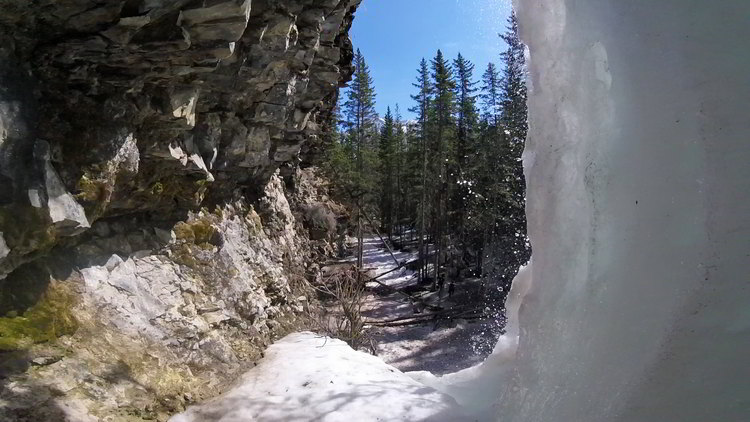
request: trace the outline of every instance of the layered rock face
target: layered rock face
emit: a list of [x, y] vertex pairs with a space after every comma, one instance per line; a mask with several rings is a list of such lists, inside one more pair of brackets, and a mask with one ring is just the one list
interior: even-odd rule
[[2, 0], [0, 4], [0, 349], [1, 416], [13, 420], [50, 418], [126, 420], [163, 417], [195, 399], [213, 394], [257, 357], [270, 339], [296, 326], [312, 300], [305, 278], [314, 276], [313, 256], [331, 251], [324, 231], [315, 226], [313, 243], [301, 214], [308, 209], [329, 209], [325, 192], [317, 188], [313, 170], [298, 170], [298, 165], [316, 145], [320, 121], [335, 102], [338, 87], [350, 77], [352, 51], [347, 32], [359, 0], [95, 1], [80, 0], [29, 2]]
[[[177, 214], [207, 203], [220, 203], [238, 193], [259, 196], [272, 173], [280, 166], [296, 159], [304, 140], [316, 136], [318, 115], [330, 108], [336, 89], [350, 72], [351, 47], [346, 33], [357, 1], [125, 1], [97, 2], [93, 1], [1, 2], [2, 62], [0, 103], [2, 199], [0, 227], [4, 242], [0, 274], [5, 274], [62, 238], [82, 233], [98, 218], [137, 213]], [[17, 217], [23, 213], [27, 221], [20, 225]]]

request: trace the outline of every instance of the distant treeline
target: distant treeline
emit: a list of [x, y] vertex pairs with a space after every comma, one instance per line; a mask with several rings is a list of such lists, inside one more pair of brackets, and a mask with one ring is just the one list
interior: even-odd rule
[[530, 246], [526, 235], [525, 188], [521, 158], [527, 131], [527, 118], [524, 46], [519, 40], [515, 16], [511, 16], [507, 33], [501, 36], [509, 47], [500, 55], [504, 67], [501, 71], [491, 62], [478, 82], [474, 78], [474, 65], [461, 55], [450, 62], [439, 50], [430, 62], [422, 58], [418, 68], [411, 111], [416, 115], [416, 120], [404, 121], [396, 104], [395, 113], [389, 108], [382, 120], [375, 111], [375, 88], [364, 57], [358, 50], [354, 59], [355, 73], [341, 103], [324, 127], [327, 155], [325, 166], [338, 197], [353, 206], [359, 237], [372, 224], [394, 242], [405, 242], [410, 239], [418, 249], [421, 260], [418, 273], [421, 280], [452, 280], [462, 274], [471, 273], [496, 281], [502, 292], [506, 292], [517, 270], [530, 257]]

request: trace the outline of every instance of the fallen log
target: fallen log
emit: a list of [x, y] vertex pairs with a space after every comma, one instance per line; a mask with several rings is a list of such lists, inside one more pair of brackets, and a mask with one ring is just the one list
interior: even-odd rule
[[475, 309], [469, 310], [446, 310], [439, 312], [435, 312], [423, 314], [418, 314], [383, 320], [366, 320], [364, 324], [383, 326], [396, 326], [407, 321], [414, 323], [424, 322], [436, 319], [477, 319], [485, 317], [481, 310]]
[[425, 309], [436, 310], [442, 310], [443, 308], [438, 306], [432, 305], [427, 303], [420, 298], [418, 298], [402, 291], [379, 281], [375, 279], [369, 280], [376, 283], [379, 285], [391, 290], [408, 298], [413, 302], [418, 302], [423, 305]]
[[[438, 318], [437, 320], [427, 319], [414, 319], [394, 322], [386, 323], [377, 323], [365, 322], [365, 325], [370, 325], [380, 327], [395, 327], [412, 325], [425, 324], [430, 323], [436, 321], [443, 321], [448, 318]], [[467, 316], [454, 319], [460, 319], [471, 320], [480, 319], [484, 318], [484, 315], [475, 315], [471, 316]]]

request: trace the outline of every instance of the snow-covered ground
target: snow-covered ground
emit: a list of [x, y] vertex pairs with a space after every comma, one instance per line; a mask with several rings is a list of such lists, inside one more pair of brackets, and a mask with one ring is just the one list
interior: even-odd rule
[[[470, 324], [464, 321], [435, 329], [432, 322], [415, 326], [370, 328], [378, 341], [378, 356], [351, 349], [345, 342], [308, 332], [292, 334], [273, 344], [256, 367], [249, 371], [226, 393], [173, 417], [170, 422], [319, 421], [331, 422], [369, 421], [422, 421], [445, 422], [489, 420], [486, 406], [478, 406], [469, 398], [485, 396], [473, 393], [462, 386], [483, 371], [472, 367], [454, 375], [440, 375], [472, 366], [486, 357], [475, 353], [471, 345], [472, 338], [482, 337], [487, 321]], [[414, 306], [402, 295], [392, 292], [377, 294], [377, 283], [370, 283], [373, 291], [368, 294], [365, 314], [368, 319], [391, 319], [414, 314]], [[399, 266], [378, 239], [370, 238], [365, 241], [364, 260], [373, 275], [382, 274]], [[380, 281], [390, 287], [399, 288], [414, 283], [411, 271], [404, 268], [383, 276]], [[402, 262], [414, 259], [411, 253], [394, 252], [397, 261]], [[440, 303], [449, 306], [448, 297], [443, 297]], [[433, 304], [439, 299], [432, 293], [433, 297], [427, 299]], [[407, 374], [401, 371], [421, 371]]]
[[478, 420], [466, 414], [453, 398], [418, 382], [374, 356], [351, 349], [346, 343], [307, 332], [290, 334], [268, 348], [265, 356], [254, 369], [245, 374], [235, 387], [225, 394], [189, 409], [185, 412], [172, 418], [169, 422], [282, 422], [319, 421], [323, 422], [416, 421], [448, 422]]
[[[426, 324], [390, 327], [374, 326], [369, 329], [375, 341], [377, 355], [385, 361], [403, 371], [429, 371], [437, 375], [453, 372], [478, 364], [488, 355], [492, 347], [479, 347], [488, 343], [494, 344], [496, 340], [489, 332], [498, 321], [483, 320], [470, 322], [461, 319], [449, 322], [442, 320], [436, 326], [434, 322], [427, 320]], [[378, 286], [378, 283], [370, 282], [363, 313], [368, 320], [387, 320], [414, 316], [416, 306], [404, 295]], [[365, 238], [363, 257], [366, 268], [371, 270], [371, 275], [379, 275], [392, 270], [398, 266], [391, 255], [377, 237]], [[382, 283], [395, 288], [401, 288], [415, 283], [413, 271], [403, 268], [377, 279]], [[448, 307], [465, 298], [470, 282], [458, 284], [455, 296], [449, 299], [446, 287], [439, 301], [442, 306]], [[394, 251], [394, 257], [400, 262], [415, 260], [418, 254]], [[438, 298], [434, 292], [424, 298], [431, 303], [438, 303]]]

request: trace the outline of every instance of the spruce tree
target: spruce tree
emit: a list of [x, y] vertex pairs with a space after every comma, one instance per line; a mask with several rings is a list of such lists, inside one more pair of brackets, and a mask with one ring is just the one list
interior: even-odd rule
[[344, 125], [347, 129], [351, 140], [353, 157], [356, 162], [354, 176], [354, 188], [352, 194], [357, 210], [356, 216], [358, 245], [357, 267], [361, 270], [363, 266], [363, 212], [367, 209], [369, 204], [373, 203], [375, 180], [373, 180], [374, 168], [373, 162], [375, 158], [373, 140], [376, 136], [376, 126], [377, 114], [375, 110], [375, 94], [372, 79], [364, 57], [358, 48], [354, 58], [354, 64], [355, 70], [352, 81], [347, 92], [347, 99], [343, 106]]
[[355, 187], [352, 182], [354, 171], [350, 138], [347, 133], [341, 133], [340, 124], [342, 123], [341, 108], [337, 99], [334, 107], [331, 111], [324, 119], [322, 126], [322, 135], [325, 152], [325, 157], [322, 165], [323, 169], [331, 180], [339, 180], [339, 183], [332, 184], [332, 194], [339, 198], [347, 198], [348, 192], [352, 191]]
[[380, 200], [381, 224], [388, 235], [389, 240], [393, 238], [393, 228], [395, 224], [396, 180], [396, 139], [394, 119], [389, 106], [384, 117], [384, 123], [380, 135], [379, 151], [380, 173]]
[[489, 66], [483, 77], [482, 95], [483, 113], [479, 139], [479, 147], [481, 151], [475, 172], [476, 182], [474, 200], [470, 207], [476, 244], [480, 254], [479, 266], [486, 285], [496, 286], [497, 290], [488, 291], [487, 306], [495, 312], [500, 313], [512, 280], [520, 266], [527, 262], [530, 255], [530, 249], [526, 235], [526, 224], [524, 207], [525, 197], [525, 185], [521, 157], [527, 132], [527, 120], [524, 48], [518, 37], [515, 17], [511, 15], [507, 32], [502, 36], [509, 48], [501, 55], [504, 67], [501, 78], [493, 66]]
[[510, 134], [510, 142], [517, 146], [522, 146], [528, 130], [527, 117], [527, 90], [525, 82], [526, 77], [524, 47], [518, 35], [518, 26], [516, 17], [514, 12], [508, 20], [509, 25], [506, 33], [501, 36], [508, 46], [507, 50], [500, 55], [505, 65], [501, 86], [502, 106], [501, 120], [504, 127]]
[[433, 90], [427, 61], [423, 58], [419, 63], [417, 81], [412, 85], [418, 89], [417, 94], [410, 96], [417, 104], [408, 110], [417, 115], [418, 133], [416, 137], [418, 141], [419, 167], [417, 178], [420, 196], [417, 219], [419, 228], [418, 232], [419, 264], [418, 278], [420, 282], [426, 277], [427, 245], [425, 238], [427, 234], [428, 192], [427, 180], [428, 176], [428, 147], [429, 117], [432, 101]]
[[482, 94], [481, 96], [484, 114], [484, 118], [488, 120], [491, 125], [498, 127], [502, 111], [501, 76], [494, 63], [489, 63], [487, 68], [482, 77]]
[[447, 214], [446, 203], [449, 196], [448, 171], [454, 157], [451, 153], [454, 145], [455, 82], [451, 65], [439, 49], [431, 63], [432, 77], [434, 89], [434, 99], [432, 109], [434, 120], [432, 141], [433, 149], [433, 180], [435, 184], [434, 190], [433, 223], [433, 234], [435, 251], [433, 267], [434, 271], [434, 286], [436, 286], [441, 276], [441, 256], [445, 251], [446, 247], [445, 238]]
[[395, 222], [399, 235], [403, 234], [407, 194], [405, 190], [406, 168], [409, 163], [406, 161], [408, 152], [406, 140], [405, 125], [402, 118], [399, 105], [396, 103], [394, 118], [394, 151], [393, 164], [395, 175], [395, 199], [394, 208]]
[[455, 215], [453, 222], [454, 230], [457, 234], [460, 246], [463, 254], [465, 247], [465, 220], [467, 212], [467, 204], [471, 190], [470, 167], [474, 164], [476, 149], [476, 132], [478, 121], [478, 114], [476, 103], [477, 82], [473, 80], [474, 65], [459, 53], [457, 59], [452, 63], [456, 73], [456, 118], [457, 130], [456, 137], [455, 166], [453, 170], [453, 182], [455, 189], [451, 205]]

